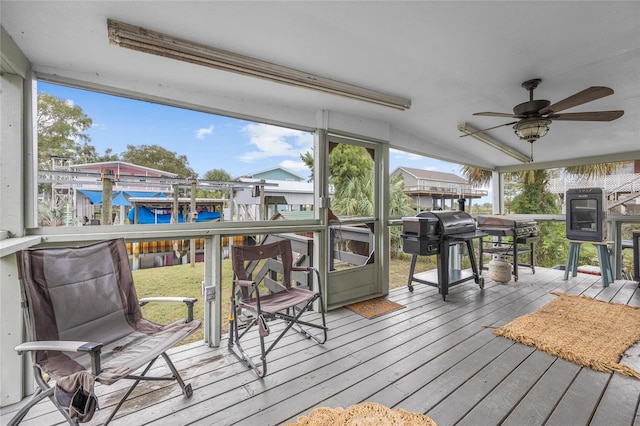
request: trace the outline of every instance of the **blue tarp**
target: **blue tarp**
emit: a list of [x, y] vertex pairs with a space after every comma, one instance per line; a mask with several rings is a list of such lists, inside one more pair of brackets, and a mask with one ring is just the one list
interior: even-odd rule
[[[156, 197], [165, 198], [164, 194], [160, 192], [129, 191], [112, 191], [112, 206], [129, 206], [131, 205], [127, 198], [134, 197]], [[102, 191], [92, 190], [78, 190], [78, 192], [89, 198], [92, 204], [102, 204]]]
[[219, 220], [221, 217], [221, 213], [217, 212], [215, 212], [201, 211], [200, 213], [199, 211], [197, 218], [196, 217], [196, 222], [203, 222]]
[[112, 201], [112, 206], [130, 206], [131, 204], [125, 197], [124, 192], [119, 192], [117, 195], [113, 196]]
[[88, 198], [92, 204], [101, 204], [102, 202], [102, 191], [77, 190], [79, 191], [76, 191], [82, 194]]
[[162, 198], [166, 198], [164, 193], [160, 192], [154, 192], [136, 191], [132, 191], [126, 190], [128, 191], [124, 191], [127, 197], [128, 198], [132, 197], [136, 198], [153, 197]]
[[[138, 206], [138, 224], [167, 224], [171, 223], [171, 213], [157, 213], [146, 207], [142, 206]], [[213, 212], [203, 211], [198, 214], [195, 222], [202, 222], [218, 220], [222, 217], [219, 212]], [[129, 211], [128, 218], [130, 223], [134, 223], [135, 213], [135, 209], [133, 208]], [[178, 223], [183, 223], [184, 220], [182, 215], [178, 215]], [[168, 210], [157, 209], [158, 212]]]
[[[147, 207], [139, 206], [130, 210], [128, 216], [130, 223], [134, 224], [135, 214], [135, 210], [138, 209], [138, 224], [167, 224], [171, 223], [171, 213], [155, 213]], [[178, 222], [182, 224], [183, 219], [180, 214], [178, 217]]]

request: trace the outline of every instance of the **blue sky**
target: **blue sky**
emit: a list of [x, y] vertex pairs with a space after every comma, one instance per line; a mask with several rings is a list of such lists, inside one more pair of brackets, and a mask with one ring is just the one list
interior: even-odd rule
[[[38, 82], [38, 91], [51, 94], [81, 107], [86, 115], [93, 119], [93, 125], [87, 132], [99, 154], [103, 154], [107, 148], [111, 148], [113, 153], [122, 154], [128, 145], [159, 145], [178, 154], [187, 156], [189, 166], [201, 176], [211, 169], [223, 169], [234, 177], [279, 166], [284, 167], [304, 177], [309, 176], [309, 171], [300, 160], [300, 154], [312, 150], [313, 135], [306, 132], [210, 114], [107, 95], [43, 82]], [[461, 175], [459, 165], [397, 151], [392, 151], [390, 155], [391, 171], [400, 166], [440, 171]]]

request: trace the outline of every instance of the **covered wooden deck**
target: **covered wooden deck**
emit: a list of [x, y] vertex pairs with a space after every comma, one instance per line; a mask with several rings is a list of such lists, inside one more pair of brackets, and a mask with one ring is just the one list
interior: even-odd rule
[[[553, 291], [581, 294], [640, 307], [640, 290], [634, 281], [617, 281], [604, 289], [598, 276], [582, 274], [565, 282], [561, 271], [537, 267], [535, 275], [523, 268], [518, 282], [501, 285], [488, 281], [482, 291], [471, 281], [452, 287], [445, 303], [434, 287], [417, 284], [412, 294], [405, 288], [394, 289], [388, 298], [402, 304], [403, 308], [373, 319], [367, 319], [344, 308], [328, 312], [329, 340], [325, 345], [316, 345], [294, 333], [289, 335], [270, 356], [270, 373], [261, 380], [229, 353], [224, 339], [220, 348], [212, 349], [200, 343], [177, 347], [171, 356], [195, 390], [190, 400], [183, 398], [175, 385], [140, 384], [135, 397], [125, 404], [113, 424], [130, 426], [146, 424], [179, 425], [278, 425], [290, 421], [318, 406], [343, 407], [364, 401], [377, 401], [390, 407], [425, 413], [442, 426], [458, 424], [497, 425], [631, 425], [639, 423], [640, 380], [620, 375], [595, 372], [492, 334], [492, 328], [537, 309], [554, 298]], [[58, 424], [63, 418], [46, 402], [32, 410], [24, 425]], [[108, 409], [124, 391], [122, 383], [110, 387], [98, 386], [101, 407], [91, 424], [99, 424]], [[16, 406], [3, 409], [1, 421], [5, 425]]]

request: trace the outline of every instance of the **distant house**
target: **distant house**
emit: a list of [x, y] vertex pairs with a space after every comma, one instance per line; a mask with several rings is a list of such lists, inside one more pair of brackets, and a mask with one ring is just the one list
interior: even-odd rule
[[260, 171], [253, 173], [240, 176], [235, 179], [243, 178], [247, 178], [260, 180], [263, 179], [267, 180], [284, 181], [304, 182], [308, 179], [291, 171], [285, 168], [279, 166], [276, 167]]
[[391, 173], [390, 178], [393, 179], [399, 175], [403, 176], [404, 184], [404, 193], [412, 198], [412, 202], [421, 210], [445, 209], [446, 205], [446, 201], [449, 200], [449, 208], [454, 209], [458, 208], [457, 201], [463, 197], [471, 206], [471, 200], [487, 196], [488, 190], [473, 188], [466, 179], [451, 173], [404, 167], [398, 167]]
[[[314, 202], [314, 190], [312, 182], [307, 182], [306, 178], [282, 167], [276, 167], [269, 169], [243, 175], [234, 179], [239, 182], [248, 183], [255, 183], [254, 189], [246, 189], [237, 191], [234, 198], [236, 220], [257, 220], [261, 217], [260, 208], [262, 203], [267, 207], [262, 219], [272, 218], [279, 212], [288, 212], [312, 210]], [[261, 183], [266, 184], [261, 187]]]

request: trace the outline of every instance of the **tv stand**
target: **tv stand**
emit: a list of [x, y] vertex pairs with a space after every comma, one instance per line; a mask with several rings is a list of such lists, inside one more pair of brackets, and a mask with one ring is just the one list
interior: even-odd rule
[[564, 275], [564, 281], [568, 279], [570, 269], [572, 273], [572, 277], [577, 277], [577, 272], [580, 248], [583, 243], [593, 244], [596, 248], [601, 272], [603, 287], [608, 287], [610, 283], [614, 282], [613, 268], [611, 262], [611, 256], [609, 252], [608, 245], [612, 243], [611, 241], [600, 241], [602, 242], [592, 241], [569, 240], [570, 245]]

